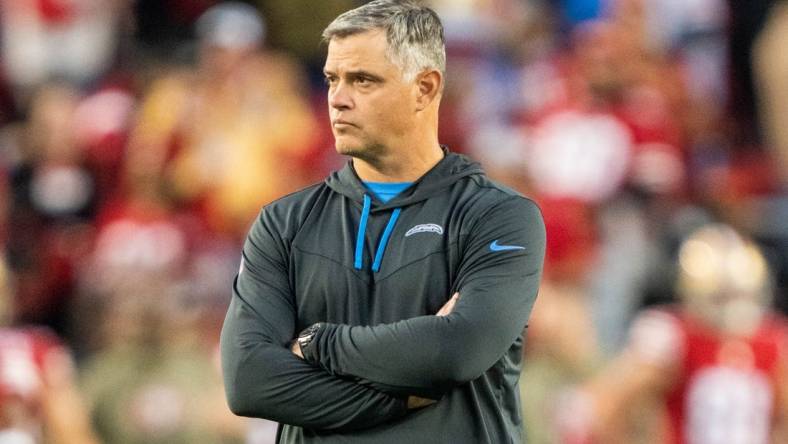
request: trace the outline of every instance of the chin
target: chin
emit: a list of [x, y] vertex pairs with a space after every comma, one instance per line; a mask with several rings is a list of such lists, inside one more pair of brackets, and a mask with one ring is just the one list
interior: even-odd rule
[[382, 155], [386, 151], [383, 144], [349, 135], [335, 135], [335, 148], [338, 153], [342, 155], [346, 155], [366, 161], [374, 161]]
[[368, 145], [354, 141], [336, 139], [335, 146], [336, 151], [340, 154], [364, 159], [374, 152]]
[[354, 157], [363, 151], [363, 149], [360, 145], [337, 141], [335, 145], [336, 152], [342, 155], [346, 155]]

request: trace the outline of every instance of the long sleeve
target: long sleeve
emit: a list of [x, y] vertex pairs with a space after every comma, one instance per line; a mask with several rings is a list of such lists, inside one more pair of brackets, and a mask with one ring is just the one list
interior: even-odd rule
[[376, 326], [355, 326], [327, 324], [319, 331], [305, 355], [306, 359], [332, 374], [357, 377], [377, 383], [400, 387], [445, 390], [478, 377], [497, 362], [514, 343], [525, 327], [538, 291], [545, 250], [545, 227], [540, 212], [532, 201], [519, 197], [513, 197], [496, 204], [479, 216], [469, 232], [458, 274], [459, 301], [451, 314], [445, 317], [423, 316]]
[[405, 401], [339, 377], [333, 376], [295, 356], [287, 346], [295, 335], [296, 313], [288, 277], [284, 241], [270, 227], [271, 221], [264, 211], [250, 232], [244, 247], [242, 267], [234, 282], [232, 299], [221, 334], [221, 357], [228, 404], [233, 412], [239, 415], [265, 418], [284, 423], [308, 428], [330, 430], [350, 430], [370, 427], [407, 414]]

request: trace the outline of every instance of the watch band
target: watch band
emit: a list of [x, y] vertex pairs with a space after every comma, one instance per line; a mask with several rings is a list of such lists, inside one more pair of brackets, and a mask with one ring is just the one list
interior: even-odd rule
[[321, 323], [316, 323], [306, 328], [298, 335], [297, 340], [302, 353], [306, 359], [307, 356], [307, 349], [312, 342], [315, 337], [321, 326]]

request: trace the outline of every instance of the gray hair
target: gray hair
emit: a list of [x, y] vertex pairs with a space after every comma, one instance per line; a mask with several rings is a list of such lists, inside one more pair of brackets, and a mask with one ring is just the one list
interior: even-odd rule
[[427, 69], [437, 69], [445, 76], [446, 67], [445, 42], [443, 27], [439, 17], [433, 10], [413, 0], [377, 0], [341, 14], [325, 29], [322, 35], [325, 42], [329, 42], [333, 38], [341, 38], [373, 30], [382, 30], [386, 32], [388, 46], [387, 57], [401, 68], [404, 78], [411, 82], [420, 71]]

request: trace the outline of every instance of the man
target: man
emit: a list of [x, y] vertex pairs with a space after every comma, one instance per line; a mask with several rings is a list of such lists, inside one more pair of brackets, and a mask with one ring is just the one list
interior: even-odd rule
[[346, 167], [321, 183], [266, 205], [248, 235], [221, 339], [224, 376], [230, 409], [238, 415], [268, 418], [281, 423], [278, 443], [505, 443], [522, 441], [518, 386], [524, 328], [537, 293], [545, 247], [544, 225], [535, 203], [488, 180], [478, 165], [439, 146], [437, 138], [438, 108], [444, 84], [445, 56], [442, 26], [435, 12], [410, 1], [378, 0], [339, 16], [323, 33], [329, 47], [325, 68], [330, 116], [338, 152], [353, 157]]
[[634, 322], [628, 346], [605, 370], [573, 395], [567, 396], [567, 405], [559, 409], [559, 427], [563, 428], [564, 443], [625, 442], [632, 414], [640, 409], [632, 408], [649, 401], [656, 402], [666, 414], [664, 431], [658, 430], [650, 434], [645, 442], [716, 444], [787, 442], [788, 408], [788, 341], [785, 319], [768, 309], [772, 290], [767, 263], [755, 244], [725, 225], [715, 224], [702, 227], [685, 240], [680, 248], [678, 290], [682, 302], [675, 307], [646, 309]]
[[76, 370], [71, 352], [54, 332], [45, 327], [30, 325], [17, 325], [14, 321], [14, 279], [7, 267], [4, 259], [0, 257], [0, 443], [17, 444], [55, 443], [60, 444], [93, 444], [99, 442], [92, 429], [82, 396], [76, 384]]
[[[172, 69], [152, 83], [140, 106], [140, 115], [130, 135], [126, 172], [135, 195], [151, 194], [149, 187], [161, 186], [170, 191], [166, 196], [180, 205], [195, 209], [211, 230], [241, 239], [250, 221], [263, 205], [308, 183], [295, 163], [314, 147], [316, 123], [307, 102], [301, 94], [299, 68], [290, 58], [263, 48], [266, 31], [265, 23], [253, 6], [238, 2], [222, 2], [208, 9], [196, 23], [198, 64], [194, 69]], [[280, 167], [283, 158], [290, 160], [292, 167], [286, 170]]]

